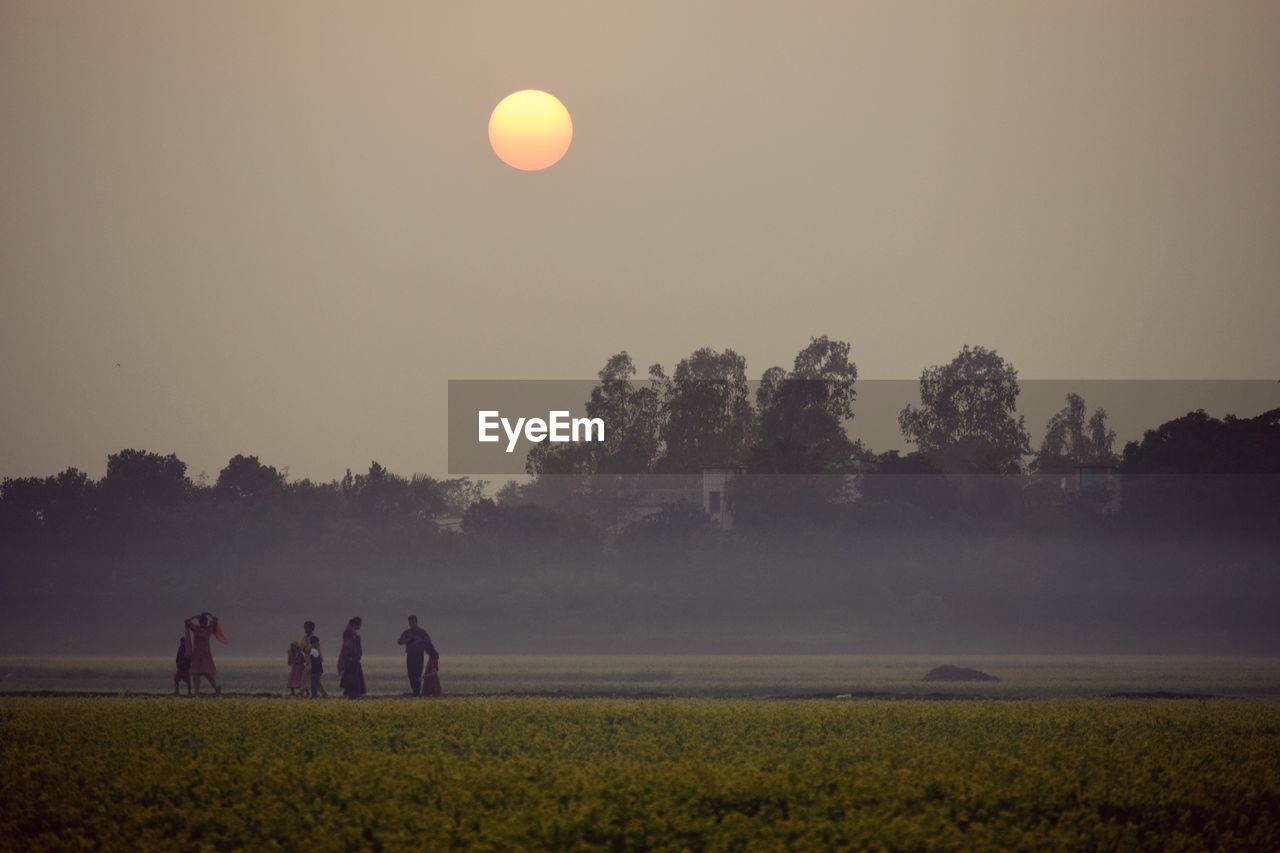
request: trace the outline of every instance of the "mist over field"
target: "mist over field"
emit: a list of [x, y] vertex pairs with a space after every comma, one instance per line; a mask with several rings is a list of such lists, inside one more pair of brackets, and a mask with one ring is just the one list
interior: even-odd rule
[[255, 456], [235, 455], [214, 479], [190, 476], [180, 458], [131, 448], [111, 455], [101, 480], [72, 468], [48, 477], [8, 478], [0, 485], [0, 654], [165, 654], [191, 613], [215, 612], [231, 640], [225, 654], [281, 651], [309, 619], [331, 643], [350, 617], [362, 616], [368, 653], [391, 652], [409, 614], [420, 616], [443, 653], [696, 654], [700, 653], [1275, 654], [1280, 643], [1280, 409], [1222, 419], [1197, 410], [1150, 427], [1119, 449], [1108, 411], [1069, 391], [1032, 443], [1013, 366], [991, 349], [965, 347], [951, 362], [922, 371], [918, 395], [896, 418], [910, 451], [875, 451], [851, 434], [858, 394], [849, 344], [822, 336], [796, 355], [794, 369], [770, 368], [752, 389], [741, 356], [705, 348], [641, 383], [625, 351], [609, 359], [584, 409], [611, 426], [604, 442], [533, 446], [526, 457], [527, 478], [497, 488], [466, 478], [403, 477], [378, 464], [330, 483], [296, 480]]
[[205, 609], [218, 613], [231, 641], [220, 654], [279, 653], [307, 618], [319, 622], [321, 636], [334, 642], [349, 617], [364, 616], [366, 649], [391, 654], [407, 613], [419, 614], [443, 653], [690, 653], [1277, 654], [1280, 646], [1274, 615], [1280, 599], [1274, 544], [1109, 536], [1084, 541], [1059, 535], [1007, 536], [914, 533], [729, 541], [711, 535], [680, 543], [603, 548], [596, 542], [562, 544], [441, 542], [409, 553], [399, 547], [344, 548], [331, 556], [279, 554], [202, 558], [177, 547], [151, 559], [94, 559], [6, 572], [0, 646], [5, 654], [158, 654], [170, 652], [186, 615]]
[[[693, 653], [1274, 654], [1280, 651], [1280, 572], [1275, 529], [1240, 520], [1222, 494], [1275, 490], [1275, 478], [1189, 478], [1127, 484], [1132, 514], [1106, 514], [1085, 499], [1063, 501], [1055, 486], [1044, 495], [1018, 478], [990, 477], [961, 482], [989, 512], [967, 508], [956, 481], [927, 476], [866, 477], [859, 500], [827, 505], [822, 497], [828, 478], [742, 478], [735, 529], [720, 530], [695, 509], [672, 509], [618, 526], [596, 484], [597, 515], [529, 503], [476, 501], [465, 510], [459, 531], [377, 496], [415, 483], [376, 471], [333, 486], [290, 483], [270, 497], [227, 499], [205, 494], [108, 524], [43, 537], [7, 535], [0, 549], [0, 650], [5, 654], [168, 654], [181, 632], [182, 618], [206, 609], [219, 615], [231, 642], [219, 654], [279, 653], [307, 618], [319, 622], [319, 636], [334, 644], [347, 618], [364, 616], [367, 653], [393, 653], [407, 613], [419, 614], [443, 654], [510, 653], [644, 654]], [[1186, 490], [1198, 507], [1179, 525], [1155, 523], [1136, 514], [1143, 484], [1160, 496]], [[777, 510], [755, 519], [746, 511], [748, 485], [763, 488]], [[1201, 502], [1227, 509], [1215, 517]], [[892, 501], [877, 489], [903, 493]]]

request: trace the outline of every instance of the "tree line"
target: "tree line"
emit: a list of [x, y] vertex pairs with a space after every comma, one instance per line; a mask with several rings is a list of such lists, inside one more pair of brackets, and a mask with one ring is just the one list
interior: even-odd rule
[[[1277, 521], [1275, 475], [1280, 473], [1280, 409], [1249, 418], [1212, 418], [1200, 409], [1154, 428], [1119, 451], [1105, 408], [1090, 409], [1080, 394], [1067, 393], [1062, 408], [1048, 419], [1036, 450], [1017, 403], [1021, 392], [1016, 368], [993, 349], [965, 346], [951, 361], [921, 371], [918, 404], [907, 404], [897, 417], [903, 439], [915, 449], [877, 452], [849, 436], [857, 402], [857, 370], [848, 343], [818, 336], [796, 355], [791, 369], [772, 367], [764, 371], [752, 395], [744, 358], [732, 350], [698, 349], [669, 372], [654, 364], [643, 381], [625, 350], [608, 359], [584, 408], [610, 425], [606, 443], [537, 446], [526, 464], [533, 481], [504, 487], [496, 504], [557, 506], [586, 514], [627, 501], [626, 475], [699, 473], [705, 467], [731, 466], [747, 475], [736, 479], [730, 495], [736, 517], [749, 529], [807, 520], [809, 526], [858, 517], [902, 524], [947, 517], [1003, 515], [1032, 508], [1100, 512], [1125, 507], [1119, 521], [1165, 522], [1180, 530], [1208, 525], [1264, 530]], [[1083, 467], [1115, 470], [1112, 491], [1131, 485], [1124, 502], [1092, 490], [1054, 488]], [[688, 510], [674, 509], [663, 520], [678, 528], [692, 524]], [[496, 510], [486, 507], [489, 525]]]
[[[770, 367], [753, 387], [738, 353], [703, 349], [640, 382], [626, 352], [609, 358], [586, 406], [612, 426], [603, 445], [540, 445], [529, 454], [529, 482], [506, 484], [490, 497], [480, 480], [398, 475], [378, 463], [334, 481], [291, 480], [284, 471], [249, 454], [233, 456], [213, 480], [192, 476], [178, 456], [130, 448], [111, 455], [101, 479], [71, 468], [45, 477], [6, 478], [0, 486], [0, 648], [76, 636], [87, 624], [131, 651], [171, 622], [172, 613], [201, 608], [237, 615], [237, 637], [273, 649], [277, 631], [314, 612], [357, 612], [392, 623], [410, 601], [464, 649], [573, 651], [808, 650], [923, 651], [938, 649], [1265, 651], [1280, 648], [1271, 616], [1280, 597], [1275, 541], [1280, 522], [1280, 410], [1249, 418], [1214, 418], [1199, 410], [1157, 425], [1119, 450], [1106, 413], [1069, 394], [1034, 449], [1018, 408], [1017, 372], [994, 350], [967, 346], [952, 361], [922, 371], [919, 399], [898, 415], [910, 451], [876, 451], [849, 437], [857, 405], [857, 371], [848, 344], [820, 336], [800, 351], [789, 369]], [[636, 479], [697, 479], [703, 466], [730, 463], [744, 471], [729, 484], [734, 530], [718, 530], [695, 501], [637, 518], [625, 512]], [[1079, 465], [1114, 466], [1123, 492], [1117, 504], [1106, 491], [1063, 490], [1058, 483]]]
[[[466, 531], [495, 531], [506, 527], [565, 532], [584, 519], [606, 520], [625, 497], [610, 491], [610, 482], [642, 474], [694, 475], [709, 466], [733, 466], [747, 474], [731, 497], [746, 528], [800, 514], [827, 524], [832, 505], [888, 503], [915, 519], [919, 510], [991, 510], [973, 497], [962, 501], [966, 475], [1070, 475], [1080, 466], [1113, 466], [1129, 486], [1127, 517], [1167, 521], [1181, 528], [1189, 519], [1229, 515], [1242, 524], [1276, 521], [1269, 476], [1280, 473], [1280, 409], [1251, 418], [1214, 418], [1198, 410], [1153, 428], [1118, 452], [1107, 412], [1072, 392], [1046, 424], [1040, 445], [1033, 453], [1024, 417], [1017, 413], [1018, 371], [993, 349], [966, 346], [948, 363], [924, 369], [919, 380], [920, 404], [909, 404], [898, 414], [899, 427], [914, 450], [875, 452], [848, 434], [855, 415], [857, 371], [846, 342], [815, 336], [787, 368], [766, 369], [752, 394], [744, 358], [732, 350], [698, 349], [669, 372], [654, 364], [646, 381], [636, 381], [637, 368], [625, 350], [608, 359], [584, 408], [609, 425], [606, 443], [538, 445], [528, 454], [529, 483], [509, 483], [487, 500], [483, 481], [398, 475], [373, 461], [367, 471], [327, 483], [288, 480], [285, 473], [251, 455], [235, 455], [211, 482], [189, 478], [186, 464], [175, 455], [127, 448], [108, 457], [105, 477], [96, 481], [74, 467], [46, 477], [5, 478], [0, 486], [0, 529], [12, 540], [84, 536], [97, 526], [120, 527], [156, 510], [266, 501], [352, 522], [389, 518], [408, 524], [462, 516]], [[677, 528], [701, 521], [696, 509], [673, 509], [667, 521]], [[1028, 491], [1026, 480], [991, 487], [999, 496]], [[1206, 489], [1228, 496], [1208, 506]], [[1041, 487], [1038, 498], [1069, 501]], [[572, 518], [555, 525], [548, 521], [556, 511]], [[787, 474], [785, 481], [756, 475]]]

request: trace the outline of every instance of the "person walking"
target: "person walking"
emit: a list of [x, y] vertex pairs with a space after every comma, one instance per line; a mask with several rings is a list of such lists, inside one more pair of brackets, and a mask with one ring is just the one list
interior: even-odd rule
[[426, 698], [440, 698], [444, 696], [439, 675], [439, 656], [433, 652], [428, 658], [422, 695]]
[[398, 644], [405, 647], [407, 672], [413, 697], [422, 696], [422, 680], [424, 668], [424, 657], [428, 655], [437, 660], [438, 655], [427, 632], [418, 625], [418, 618], [411, 614], [408, 618], [408, 627], [399, 637]]
[[297, 696], [300, 689], [304, 697], [308, 694], [305, 680], [308, 658], [308, 653], [303, 648], [299, 641], [295, 640], [290, 642], [287, 652], [287, 663], [289, 667], [289, 673], [287, 681], [287, 687], [290, 697]]
[[216, 666], [209, 641], [214, 638], [226, 645], [227, 639], [221, 628], [217, 617], [207, 612], [185, 619], [185, 637], [190, 663], [190, 673], [194, 681], [195, 695], [200, 695], [201, 677], [205, 678], [214, 689], [216, 695], [221, 695], [221, 689], [216, 680]]
[[175, 658], [175, 671], [173, 676], [174, 696], [179, 696], [179, 683], [185, 683], [188, 697], [192, 694], [192, 686], [190, 672], [190, 660], [185, 637], [180, 637]]
[[320, 639], [312, 633], [309, 638], [310, 647], [309, 658], [310, 698], [315, 699], [319, 697], [328, 698], [321, 683], [321, 677], [323, 673], [323, 658], [320, 647]]
[[357, 699], [365, 695], [367, 691], [362, 668], [362, 648], [360, 632], [363, 620], [359, 617], [352, 617], [344, 630], [342, 646], [337, 662], [337, 669], [339, 676], [339, 683], [345, 698]]
[[320, 699], [329, 699], [329, 697], [319, 679], [311, 678], [311, 667], [315, 665], [315, 654], [310, 653], [312, 648], [320, 649], [319, 641], [313, 647], [310, 640], [316, 636], [316, 624], [309, 619], [302, 623], [302, 651], [307, 653], [307, 662], [302, 665], [302, 681], [304, 690], [307, 684], [311, 684], [311, 699], [316, 698], [316, 690], [320, 690]]

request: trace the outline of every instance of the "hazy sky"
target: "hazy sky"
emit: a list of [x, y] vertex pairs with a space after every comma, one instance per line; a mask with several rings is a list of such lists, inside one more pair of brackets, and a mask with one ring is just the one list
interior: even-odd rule
[[[700, 345], [737, 348], [754, 374], [789, 360], [815, 333], [847, 339], [864, 377], [907, 378], [972, 342], [995, 347], [1031, 378], [1278, 378], [1280, 370], [1280, 2], [965, 2], [325, 3], [19, 2], [0, 2], [0, 475], [46, 474], [71, 464], [101, 475], [107, 453], [129, 446], [180, 454], [197, 474], [248, 451], [299, 476], [330, 478], [375, 459], [400, 472], [444, 473], [448, 378], [589, 378], [615, 350], [669, 365]], [[499, 163], [485, 139], [489, 110], [511, 90], [533, 87], [556, 93], [574, 115], [575, 142], [562, 163], [543, 173], [520, 173]]]

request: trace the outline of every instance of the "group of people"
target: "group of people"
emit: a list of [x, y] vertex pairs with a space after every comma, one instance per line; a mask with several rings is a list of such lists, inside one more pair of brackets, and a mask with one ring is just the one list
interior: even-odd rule
[[324, 663], [319, 638], [315, 633], [315, 623], [309, 620], [303, 624], [304, 634], [301, 640], [290, 642], [287, 659], [290, 668], [287, 684], [290, 696], [297, 696], [300, 689], [302, 697], [319, 698], [329, 698], [321, 681], [324, 670]]
[[[175, 661], [176, 667], [173, 679], [175, 697], [179, 692], [179, 685], [185, 683], [188, 694], [200, 695], [202, 678], [208, 681], [217, 696], [222, 692], [216, 679], [217, 671], [212, 652], [211, 639], [227, 642], [217, 617], [207, 611], [184, 620], [184, 636], [180, 639]], [[399, 637], [398, 644], [405, 648], [407, 672], [412, 694], [416, 697], [442, 697], [443, 693], [439, 675], [439, 655], [428, 633], [418, 625], [417, 616], [409, 615], [407, 628]], [[315, 633], [316, 624], [309, 620], [304, 623], [304, 637], [290, 643], [287, 654], [289, 695], [313, 698], [328, 698], [323, 684], [324, 662], [320, 640]], [[344, 628], [336, 668], [344, 698], [357, 699], [368, 693], [362, 665], [363, 653], [360, 632], [363, 623], [361, 617], [352, 617]]]

